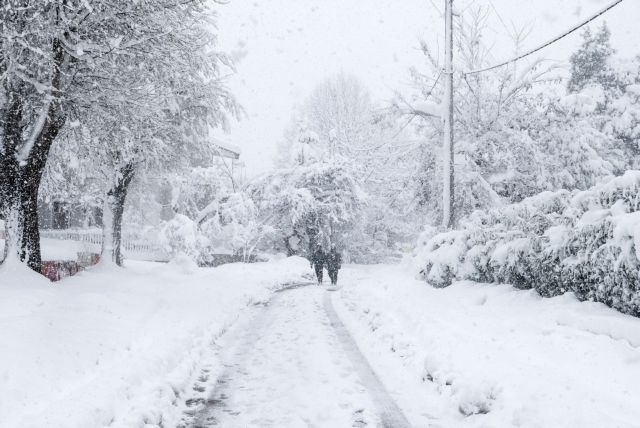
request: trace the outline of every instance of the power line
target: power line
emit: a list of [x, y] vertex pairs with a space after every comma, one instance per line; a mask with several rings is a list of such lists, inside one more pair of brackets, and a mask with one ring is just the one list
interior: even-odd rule
[[525, 53], [502, 63], [488, 67], [465, 72], [464, 75], [475, 74], [488, 71], [510, 64], [539, 51], [560, 40], [576, 31], [582, 27], [588, 24], [622, 2], [624, 0], [615, 0], [607, 6], [571, 28], [567, 31], [545, 43]]
[[500, 13], [499, 13], [492, 0], [489, 0], [489, 3], [494, 12], [503, 26], [507, 32], [511, 32], [511, 29], [509, 29], [502, 17]]

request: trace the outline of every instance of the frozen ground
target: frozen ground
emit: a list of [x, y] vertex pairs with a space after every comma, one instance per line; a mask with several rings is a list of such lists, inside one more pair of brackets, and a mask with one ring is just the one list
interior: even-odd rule
[[343, 288], [335, 298], [337, 311], [389, 389], [396, 392], [396, 400], [411, 420], [415, 421], [421, 412], [429, 412], [433, 426], [452, 427], [640, 427], [640, 320], [614, 311], [600, 304], [578, 302], [570, 295], [544, 300], [532, 292], [515, 290], [511, 287], [459, 283], [445, 289], [433, 289], [411, 278], [401, 266], [348, 266], [342, 273]]
[[[203, 376], [209, 382], [198, 382], [194, 389], [202, 398], [193, 418], [188, 418], [184, 424], [200, 427], [324, 427], [379, 426], [401, 428], [408, 426], [404, 417], [356, 347], [348, 333], [332, 309], [331, 292], [313, 285], [277, 293], [268, 303], [245, 322], [233, 327], [219, 343], [222, 366], [212, 383], [211, 367], [205, 368]], [[191, 403], [199, 400], [190, 397]]]
[[0, 267], [0, 424], [2, 428], [48, 427], [71, 428], [111, 427], [176, 426], [182, 413], [178, 405], [184, 392], [192, 385], [211, 342], [239, 317], [252, 308], [253, 303], [267, 299], [279, 284], [300, 280], [303, 273], [308, 272], [308, 262], [294, 258], [270, 263], [228, 265], [214, 269], [193, 269], [188, 265], [171, 265], [151, 263], [130, 263], [127, 270], [92, 270], [54, 284], [30, 272], [12, 272]]
[[0, 427], [104, 427], [249, 426], [298, 427], [401, 426], [432, 427], [640, 427], [640, 321], [597, 304], [580, 303], [570, 296], [547, 299], [509, 287], [459, 283], [439, 291], [413, 279], [402, 266], [346, 266], [341, 273], [343, 288], [332, 293], [312, 285], [274, 294], [284, 282], [303, 281], [310, 268], [305, 260], [295, 258], [264, 263], [192, 270], [189, 265], [131, 264], [127, 270], [93, 270], [53, 285], [31, 274], [0, 272]]

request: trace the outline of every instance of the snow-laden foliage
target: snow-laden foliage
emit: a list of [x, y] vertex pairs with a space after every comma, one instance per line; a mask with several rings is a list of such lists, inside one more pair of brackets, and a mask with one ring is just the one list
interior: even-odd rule
[[242, 261], [247, 262], [254, 258], [259, 245], [274, 233], [273, 228], [260, 218], [258, 208], [247, 192], [242, 191], [233, 193], [213, 202], [200, 213], [201, 218], [199, 227], [202, 234], [210, 241], [207, 248], [200, 256], [200, 263], [210, 264], [211, 257], [216, 254], [232, 254]]
[[[328, 249], [333, 244], [339, 245], [348, 254], [351, 248], [351, 241], [362, 213], [365, 202], [365, 197], [353, 175], [354, 165], [340, 157], [329, 160], [283, 168], [253, 181], [245, 189], [235, 192], [218, 191], [205, 207], [194, 213], [192, 204], [185, 205], [186, 210], [172, 219], [163, 223], [160, 229], [161, 240], [173, 257], [184, 253], [201, 264], [214, 264], [217, 256], [228, 255], [242, 261], [251, 261], [259, 250], [285, 251], [289, 254], [305, 254], [311, 243], [320, 245]], [[178, 237], [180, 233], [186, 234], [183, 238]]]
[[[529, 64], [519, 63], [483, 73], [464, 75], [465, 71], [490, 66], [494, 59], [482, 40], [489, 9], [472, 9], [463, 19], [457, 20], [454, 91], [455, 105], [455, 212], [458, 220], [474, 210], [490, 208], [519, 201], [540, 192], [562, 189], [586, 189], [623, 171], [624, 157], [616, 138], [595, 122], [592, 117], [576, 113], [576, 106], [585, 107], [598, 102], [587, 95], [578, 99], [572, 94], [567, 94], [562, 71], [554, 63], [535, 59]], [[416, 92], [407, 98], [399, 95], [394, 106], [399, 113], [415, 118], [413, 122], [423, 139], [423, 149], [419, 152], [422, 165], [418, 178], [417, 197], [430, 213], [431, 224], [437, 224], [442, 214], [442, 161], [441, 156], [442, 122], [435, 105], [441, 105], [443, 94], [443, 81], [440, 62], [431, 47], [425, 44], [423, 49], [427, 62], [426, 70], [411, 70]]]
[[[65, 190], [76, 186], [78, 192], [93, 191], [93, 205], [100, 201], [105, 213], [104, 260], [112, 259], [120, 263], [119, 237], [126, 198], [132, 183], [147, 187], [163, 182], [163, 172], [172, 178], [172, 172], [211, 162], [215, 154], [209, 138], [209, 129], [226, 126], [227, 115], [235, 115], [237, 107], [231, 95], [221, 83], [222, 68], [230, 64], [225, 55], [215, 50], [217, 42], [214, 32], [215, 14], [204, 2], [177, 3], [172, 0], [158, 2], [142, 2], [133, 10], [127, 9], [131, 19], [144, 19], [134, 48], [118, 47], [111, 56], [110, 63], [99, 70], [100, 83], [91, 93], [92, 102], [82, 106], [82, 115], [64, 128], [52, 148], [45, 177], [46, 189], [50, 191], [60, 190], [60, 186], [49, 186], [59, 177], [63, 178]], [[112, 11], [113, 5], [105, 5], [105, 13]], [[70, 156], [83, 162], [68, 162]], [[67, 195], [54, 194], [57, 200]], [[194, 212], [198, 207], [183, 207]], [[152, 179], [152, 183], [144, 183], [144, 179]], [[147, 191], [146, 200], [152, 196]]]
[[275, 231], [273, 246], [287, 250], [288, 254], [305, 254], [311, 243], [320, 245], [328, 249], [334, 243], [348, 253], [350, 249], [351, 237], [355, 226], [361, 218], [365, 197], [353, 175], [354, 166], [346, 160], [337, 157], [332, 160], [312, 163], [278, 170], [261, 178], [249, 186], [249, 192], [259, 208], [264, 222], [272, 226]]
[[[236, 113], [235, 102], [221, 82], [222, 67], [229, 64], [226, 56], [216, 51], [214, 13], [208, 1], [145, 0], [130, 2], [103, 0], [93, 2], [58, 0], [36, 1], [12, 1], [3, 2], [0, 14], [0, 134], [0, 215], [10, 218], [10, 241], [20, 255], [34, 270], [39, 270], [40, 260], [37, 207], [39, 185], [47, 164], [51, 175], [68, 175], [78, 183], [77, 193], [87, 189], [86, 179], [93, 181], [93, 187], [101, 187], [105, 214], [105, 260], [114, 258], [119, 263], [119, 230], [128, 188], [142, 168], [169, 169], [203, 157], [209, 129], [225, 125], [227, 115]], [[67, 163], [70, 153], [83, 161], [69, 169]]]
[[399, 254], [403, 244], [413, 241], [423, 218], [423, 211], [416, 198], [416, 180], [421, 165], [417, 154], [420, 150], [420, 145], [406, 128], [406, 119], [396, 117], [383, 107], [373, 103], [370, 93], [355, 76], [342, 73], [319, 83], [295, 114], [280, 146], [278, 166], [284, 168], [322, 161], [329, 161], [336, 156], [349, 160], [350, 173], [368, 196], [360, 221], [354, 224], [350, 234], [348, 250], [353, 260], [367, 263], [383, 261]]
[[592, 34], [592, 30], [588, 27], [582, 32], [583, 44], [577, 51], [573, 53], [570, 59], [571, 65], [571, 77], [568, 83], [568, 88], [570, 92], [578, 92], [590, 85], [595, 84], [607, 87], [611, 87], [616, 84], [615, 73], [610, 64], [610, 58], [615, 52], [610, 45], [610, 37], [611, 33], [605, 22], [595, 35]]
[[219, 169], [214, 167], [196, 167], [186, 171], [182, 170], [165, 176], [165, 191], [169, 193], [168, 199], [172, 211], [182, 214], [195, 219], [213, 202], [232, 191], [229, 181], [223, 175]]
[[585, 191], [570, 191], [545, 192], [507, 207], [475, 212], [466, 219], [462, 228], [422, 239], [414, 257], [421, 276], [435, 286], [444, 287], [456, 280], [467, 279], [479, 282], [509, 283], [524, 289], [532, 288], [547, 297], [573, 291], [580, 299], [602, 302], [625, 313], [640, 315], [640, 225], [640, 171], [628, 171], [623, 175]]
[[580, 118], [581, 122], [594, 127], [614, 141], [612, 145], [624, 154], [620, 164], [625, 168], [637, 168], [640, 151], [640, 64], [640, 58], [627, 59], [615, 57], [609, 41], [611, 33], [605, 24], [595, 35], [588, 29], [583, 32], [583, 43], [579, 50], [571, 57], [571, 76], [568, 86], [570, 94], [566, 97], [567, 105], [571, 105], [574, 116]]
[[221, 256], [226, 261], [234, 260], [248, 262], [255, 259], [257, 250], [262, 241], [267, 239], [274, 233], [273, 228], [262, 219], [257, 207], [249, 194], [245, 191], [228, 193], [217, 193], [210, 203], [194, 215], [176, 214], [169, 220], [163, 222], [156, 228], [160, 243], [172, 258], [185, 256], [198, 264], [210, 266], [218, 264]]
[[164, 223], [161, 227], [158, 235], [160, 243], [171, 257], [173, 259], [181, 257], [186, 257], [194, 261], [199, 258], [203, 250], [208, 244], [207, 240], [199, 231], [196, 223], [188, 217], [178, 214], [172, 219]]
[[[637, 242], [636, 230], [640, 173], [632, 172], [613, 178], [637, 162], [638, 132], [638, 95], [635, 90], [640, 74], [638, 60], [616, 60], [609, 45], [609, 30], [603, 26], [596, 35], [585, 30], [583, 46], [571, 57], [571, 71], [566, 89], [555, 71], [541, 69], [541, 62], [525, 69], [466, 76], [457, 91], [460, 109], [457, 119], [457, 204], [460, 228], [444, 233], [426, 232], [419, 240], [415, 260], [422, 278], [436, 286], [446, 286], [459, 279], [468, 279], [479, 282], [505, 282], [520, 288], [533, 288], [546, 297], [572, 291], [581, 299], [599, 301], [626, 313], [640, 314]], [[426, 204], [439, 204], [438, 198], [430, 202], [428, 198], [439, 194], [438, 157], [426, 152], [427, 166], [424, 179]], [[461, 31], [459, 47], [469, 46], [476, 54], [461, 58], [481, 59], [482, 44], [474, 44], [475, 35], [465, 42], [465, 32]], [[432, 132], [433, 119], [420, 123], [423, 132]], [[435, 91], [422, 96], [438, 96], [437, 85]], [[520, 88], [514, 92], [503, 88]]]

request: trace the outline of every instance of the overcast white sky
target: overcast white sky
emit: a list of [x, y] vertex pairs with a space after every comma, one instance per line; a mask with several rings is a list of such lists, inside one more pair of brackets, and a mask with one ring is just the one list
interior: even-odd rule
[[[408, 88], [408, 66], [421, 64], [422, 58], [417, 49], [419, 39], [442, 40], [443, 26], [439, 11], [443, 6], [443, 0], [230, 0], [229, 4], [219, 7], [219, 32], [222, 49], [243, 54], [235, 75], [229, 79], [229, 85], [246, 111], [247, 117], [232, 126], [231, 132], [221, 138], [240, 147], [249, 177], [271, 168], [277, 145], [291, 116], [294, 106], [302, 101], [319, 81], [342, 70], [359, 76], [371, 91], [374, 98], [380, 101], [388, 99], [395, 90]], [[547, 40], [607, 4], [609, 0], [455, 0], [458, 11], [475, 4], [491, 7], [491, 30], [486, 36], [486, 42], [493, 46], [495, 59], [507, 59], [513, 54], [505, 25], [520, 27], [532, 24], [533, 30], [526, 44], [531, 47]], [[636, 28], [640, 13], [640, 0], [627, 0], [594, 23], [599, 26], [604, 18], [612, 30], [613, 45], [624, 56], [640, 55], [640, 31]], [[565, 61], [581, 40], [579, 32], [542, 52], [541, 56]]]

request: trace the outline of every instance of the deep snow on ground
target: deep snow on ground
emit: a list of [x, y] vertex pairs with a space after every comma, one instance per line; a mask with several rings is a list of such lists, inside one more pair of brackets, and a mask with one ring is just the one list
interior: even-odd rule
[[129, 262], [127, 269], [99, 267], [54, 284], [28, 271], [12, 271], [0, 266], [0, 423], [1, 427], [136, 427], [161, 424], [165, 427], [175, 427], [181, 416], [180, 399], [192, 384], [211, 342], [257, 301], [265, 300], [279, 284], [300, 280], [309, 269], [307, 260], [293, 258], [267, 263], [228, 265], [213, 269], [195, 269], [188, 265]]
[[421, 411], [432, 416], [434, 426], [451, 427], [640, 427], [640, 320], [617, 312], [600, 304], [579, 302], [571, 295], [544, 299], [529, 291], [519, 291], [507, 285], [483, 285], [468, 283], [457, 283], [446, 289], [435, 289], [411, 277], [403, 266], [348, 266], [341, 272], [344, 288], [335, 295], [336, 309], [383, 380], [409, 418], [414, 420]]
[[[205, 419], [213, 414], [222, 426], [342, 426], [377, 425], [380, 407], [370, 386], [348, 355], [325, 308], [319, 306], [325, 291], [315, 286], [284, 292], [275, 299], [273, 291], [310, 273], [306, 259], [294, 258], [263, 263], [226, 265], [215, 269], [199, 269], [186, 264], [129, 263], [126, 270], [100, 267], [54, 284], [28, 271], [0, 270], [0, 427], [175, 427], [185, 421], [186, 402], [201, 390], [203, 402], [213, 398], [213, 413], [201, 413]], [[640, 320], [616, 312], [600, 304], [578, 302], [572, 295], [548, 299], [507, 286], [458, 283], [446, 289], [435, 289], [411, 277], [404, 266], [346, 266], [341, 273], [341, 289], [330, 294], [333, 306], [388, 392], [414, 427], [640, 427]]]

